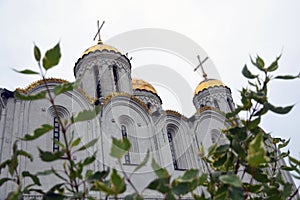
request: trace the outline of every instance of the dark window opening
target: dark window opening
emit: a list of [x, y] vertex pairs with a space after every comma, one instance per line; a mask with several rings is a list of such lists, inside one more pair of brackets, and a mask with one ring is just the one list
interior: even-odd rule
[[151, 103], [148, 102], [147, 104], [147, 108], [150, 109], [151, 109], [151, 105], [152, 107]]
[[168, 129], [167, 133], [169, 144], [171, 152], [172, 159], [173, 161], [173, 165], [175, 170], [179, 169], [176, 157], [175, 149], [174, 145], [172, 132], [169, 130]]
[[97, 86], [96, 90], [97, 88], [97, 96], [98, 98], [102, 97], [101, 92], [102, 94], [101, 87], [100, 80], [98, 80]]
[[234, 108], [233, 105], [230, 99], [228, 98], [227, 97], [227, 102], [229, 106], [231, 112], [232, 110], [233, 112]]
[[119, 78], [118, 74], [117, 67], [115, 64], [113, 67], [113, 68], [114, 83], [115, 83], [116, 92], [119, 92], [119, 88], [118, 84]]
[[[126, 126], [122, 125], [121, 127], [122, 137], [124, 138], [128, 138]], [[125, 164], [130, 164], [131, 163], [130, 160], [130, 156], [128, 151], [127, 155], [126, 153], [124, 157], [125, 159]]]
[[213, 103], [214, 101], [214, 106], [219, 109], [220, 109], [218, 102], [215, 98], [214, 100]]
[[58, 143], [57, 145], [54, 141], [59, 141], [60, 139], [60, 126], [58, 120], [57, 116], [56, 118], [55, 116], [53, 119], [53, 128], [54, 126], [53, 132], [53, 152], [58, 151], [59, 151], [59, 148]]

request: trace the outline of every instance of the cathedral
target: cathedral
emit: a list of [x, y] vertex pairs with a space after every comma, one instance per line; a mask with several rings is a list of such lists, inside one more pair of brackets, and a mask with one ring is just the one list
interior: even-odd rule
[[[208, 78], [204, 72], [203, 76], [204, 80], [199, 83], [194, 92], [193, 103], [197, 111], [191, 117], [187, 117], [173, 110], [163, 110], [162, 105], [162, 100], [154, 87], [145, 80], [131, 77], [131, 63], [127, 56], [114, 47], [108, 45], [99, 40], [97, 44], [84, 51], [74, 66], [74, 75], [76, 79], [80, 79], [80, 85], [77, 89], [63, 93], [55, 98], [55, 102], [59, 117], [63, 119], [68, 119], [80, 111], [92, 109], [97, 105], [101, 104], [101, 110], [95, 119], [77, 123], [71, 128], [70, 132], [74, 132], [75, 136], [82, 138], [81, 142], [84, 144], [98, 137], [98, 143], [93, 147], [73, 157], [75, 161], [97, 152], [97, 161], [88, 167], [94, 171], [110, 168], [121, 169], [116, 160], [109, 155], [112, 143], [112, 137], [121, 138], [128, 138], [132, 145], [129, 153], [125, 155], [122, 161], [124, 170], [130, 173], [145, 157], [147, 149], [160, 166], [164, 167], [175, 177], [179, 176], [187, 169], [195, 168], [205, 172], [205, 167], [198, 155], [198, 149], [203, 144], [205, 151], [214, 143], [223, 144], [226, 140], [220, 131], [230, 125], [226, 123], [225, 114], [232, 111], [235, 107], [229, 87], [219, 80]], [[19, 143], [20, 147], [33, 155], [34, 162], [22, 158], [19, 163], [20, 171], [28, 170], [32, 173], [51, 168], [49, 164], [39, 160], [38, 147], [46, 151], [56, 151], [60, 148], [53, 140], [62, 140], [60, 127], [53, 107], [47, 99], [28, 101], [20, 100], [14, 97], [14, 92], [0, 88], [0, 162], [4, 161], [11, 155], [13, 142], [28, 133], [32, 132], [43, 124], [50, 124], [54, 127], [52, 131], [34, 141]], [[156, 177], [149, 163], [132, 175], [132, 181], [140, 192]], [[26, 95], [36, 94], [46, 89], [44, 83], [41, 79], [24, 88], [16, 90]], [[43, 189], [47, 190], [57, 178], [48, 176], [41, 179]], [[67, 81], [57, 78], [50, 78], [46, 80], [51, 91], [55, 86]], [[0, 187], [1, 200], [10, 191], [14, 189], [14, 185], [6, 184]], [[147, 198], [161, 198], [160, 194], [146, 189], [143, 194]], [[95, 193], [95, 198], [104, 199], [105, 195]], [[0, 176], [7, 176], [9, 172], [2, 170]], [[128, 187], [127, 194], [133, 193], [132, 188]], [[60, 168], [59, 164], [51, 167]], [[28, 200], [34, 195], [29, 195]]]

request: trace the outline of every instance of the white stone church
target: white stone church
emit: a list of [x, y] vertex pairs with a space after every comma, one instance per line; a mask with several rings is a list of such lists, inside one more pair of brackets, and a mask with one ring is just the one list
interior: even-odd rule
[[[74, 131], [75, 135], [82, 137], [82, 144], [99, 137], [97, 145], [85, 152], [73, 157], [78, 160], [97, 151], [97, 162], [88, 167], [93, 170], [102, 170], [110, 167], [119, 168], [116, 160], [109, 155], [111, 147], [111, 137], [121, 138], [127, 137], [133, 145], [130, 151], [123, 159], [123, 166], [129, 174], [143, 159], [148, 149], [152, 156], [161, 166], [165, 168], [174, 176], [180, 176], [186, 169], [195, 168], [205, 172], [205, 166], [198, 155], [198, 150], [201, 144], [207, 150], [213, 143], [225, 143], [221, 130], [227, 127], [225, 114], [233, 110], [234, 106], [230, 88], [219, 80], [206, 78], [195, 88], [193, 101], [196, 111], [194, 115], [188, 118], [174, 110], [162, 110], [162, 100], [154, 87], [146, 81], [131, 77], [131, 64], [129, 59], [114, 47], [104, 44], [99, 40], [98, 44], [87, 49], [77, 61], [74, 68], [75, 79], [81, 78], [80, 87], [73, 91], [67, 92], [56, 97], [55, 101], [60, 117], [67, 120], [74, 114], [87, 109], [93, 109], [95, 105], [102, 104], [101, 113], [93, 120], [78, 123], [69, 131]], [[18, 145], [23, 149], [32, 153], [35, 161], [31, 162], [27, 159], [21, 159], [19, 163], [20, 170], [27, 170], [33, 173], [52, 168], [48, 163], [40, 161], [37, 147], [47, 151], [56, 151], [60, 148], [52, 140], [62, 140], [60, 129], [53, 107], [48, 100], [24, 101], [15, 98], [14, 93], [5, 89], [0, 89], [0, 162], [6, 160], [11, 154], [13, 141], [32, 131], [43, 124], [50, 124], [54, 126], [54, 130], [34, 141], [26, 142], [22, 141]], [[132, 176], [133, 182], [141, 192], [155, 177], [149, 162], [146, 166]], [[42, 80], [33, 83], [23, 89], [17, 89], [26, 95], [35, 94], [46, 89]], [[40, 180], [46, 191], [58, 179], [48, 176]], [[5, 184], [0, 189], [0, 200], [9, 192], [14, 189], [13, 185]], [[47, 83], [52, 90], [56, 85], [66, 82], [64, 79], [48, 78]], [[146, 190], [143, 194], [149, 198], [159, 198], [161, 195], [150, 190]], [[94, 193], [96, 197], [100, 199], [106, 198], [103, 194]], [[0, 176], [7, 176], [9, 172], [2, 170]], [[133, 193], [132, 189], [128, 187], [128, 194]], [[53, 168], [62, 168], [59, 163]]]

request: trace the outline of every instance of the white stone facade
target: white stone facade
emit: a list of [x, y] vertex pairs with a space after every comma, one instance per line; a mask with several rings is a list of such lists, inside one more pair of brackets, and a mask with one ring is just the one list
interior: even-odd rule
[[[207, 150], [214, 142], [221, 143], [225, 141], [220, 131], [228, 126], [225, 120], [224, 113], [230, 112], [234, 107], [230, 89], [223, 85], [211, 85], [196, 94], [193, 101], [197, 111], [194, 115], [188, 118], [174, 111], [168, 110], [163, 110], [161, 106], [162, 102], [155, 90], [149, 90], [144, 84], [132, 89], [131, 65], [127, 57], [116, 51], [105, 49], [105, 45], [99, 44], [101, 49], [88, 52], [75, 63], [74, 71], [75, 77], [81, 79], [80, 88], [73, 91], [62, 94], [55, 98], [55, 103], [59, 108], [60, 117], [66, 119], [80, 111], [93, 108], [95, 104], [103, 103], [100, 114], [93, 120], [78, 123], [69, 131], [74, 131], [75, 136], [80, 136], [83, 144], [95, 138], [99, 138], [97, 145], [79, 155], [73, 159], [80, 159], [97, 151], [97, 162], [89, 167], [93, 170], [100, 170], [112, 167], [119, 169], [116, 160], [109, 155], [111, 147], [111, 137], [122, 138], [125, 134], [132, 143], [132, 147], [128, 155], [123, 160], [125, 170], [130, 172], [142, 161], [148, 149], [158, 163], [169, 171], [172, 175], [177, 176], [183, 173], [185, 169], [196, 168], [203, 172], [206, 168], [198, 156], [198, 150], [201, 144]], [[13, 141], [32, 131], [43, 124], [55, 124], [53, 109], [48, 100], [22, 101], [15, 98], [12, 92], [1, 88], [0, 127], [0, 161], [6, 160], [11, 154]], [[37, 147], [51, 152], [57, 148], [53, 142], [54, 130], [49, 133], [34, 141], [28, 142], [19, 142], [21, 148], [32, 153], [35, 161], [31, 162], [26, 159], [21, 159], [19, 165], [20, 170], [27, 170], [33, 173], [52, 168], [49, 164], [40, 161]], [[155, 176], [149, 163], [132, 177], [133, 182], [139, 190], [143, 190]], [[40, 81], [27, 87], [24, 92], [28, 94], [34, 94], [45, 89], [44, 82]], [[48, 189], [57, 180], [53, 177], [45, 177], [42, 181], [43, 189]], [[0, 200], [10, 191], [14, 189], [12, 185], [6, 184], [0, 188]], [[59, 79], [48, 79], [47, 83], [51, 89], [64, 81]], [[157, 192], [145, 191], [145, 197], [157, 198], [161, 197]], [[0, 176], [7, 176], [9, 172], [2, 170]], [[58, 161], [54, 168], [61, 168]], [[105, 198], [100, 194], [95, 194], [100, 198]], [[204, 80], [208, 85], [210, 80]], [[130, 187], [127, 193], [132, 193]]]

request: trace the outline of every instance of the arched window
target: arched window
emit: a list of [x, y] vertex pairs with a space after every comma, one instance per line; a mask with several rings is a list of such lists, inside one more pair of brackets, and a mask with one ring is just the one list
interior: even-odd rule
[[119, 82], [119, 77], [117, 67], [116, 65], [113, 65], [113, 72], [114, 80], [116, 91], [117, 93], [119, 91], [118, 80]]
[[227, 99], [227, 103], [229, 107], [230, 111], [233, 111], [234, 109], [232, 101], [228, 98]]
[[141, 161], [140, 156], [139, 139], [136, 134], [135, 124], [134, 120], [130, 117], [126, 115], [121, 115], [118, 120], [120, 125], [122, 137], [124, 138], [127, 137], [131, 144], [128, 154], [125, 155], [124, 160], [125, 158], [124, 162], [125, 164], [136, 165], [140, 163]]
[[70, 115], [68, 111], [65, 107], [58, 105], [54, 105], [56, 106], [50, 106], [47, 111], [53, 121], [53, 127], [52, 148], [53, 152], [58, 151], [59, 151], [59, 146], [54, 142], [56, 141], [60, 141], [61, 128], [60, 126], [58, 116], [62, 122], [64, 119], [68, 119]]
[[214, 99], [213, 102], [214, 102], [214, 106], [218, 109], [220, 109], [217, 99]]
[[211, 140], [212, 144], [218, 143], [217, 144], [223, 143], [222, 142], [223, 137], [219, 130], [215, 129], [214, 128], [211, 132]]
[[[124, 138], [128, 138], [126, 126], [124, 125], [121, 126], [122, 137]], [[129, 151], [126, 155], [125, 153], [125, 164], [130, 164], [131, 163], [130, 160], [130, 156]]]
[[95, 64], [94, 69], [94, 71], [96, 83], [96, 97], [99, 98], [103, 95], [101, 95], [102, 92], [100, 79], [99, 74], [99, 70], [97, 66]]
[[174, 169], [179, 169], [178, 166], [176, 155], [175, 149], [174, 136], [175, 134], [173, 130], [169, 128], [167, 129], [167, 133], [170, 149], [172, 158]]
[[57, 116], [56, 118], [55, 116], [53, 119], [53, 128], [54, 126], [53, 130], [53, 152], [58, 151], [59, 151], [59, 147], [54, 141], [58, 141], [59, 143], [60, 139], [60, 126], [58, 120]]

